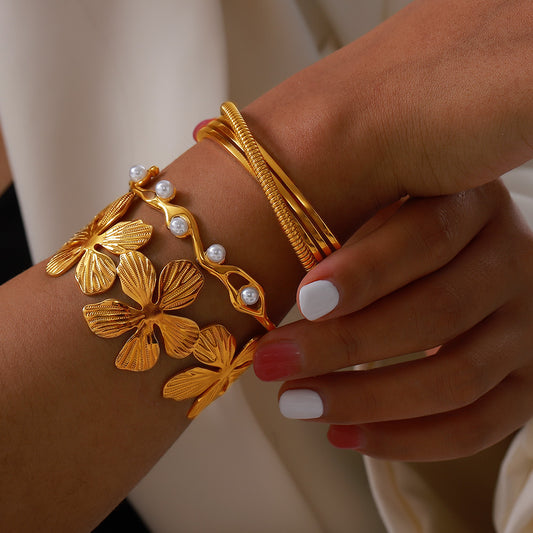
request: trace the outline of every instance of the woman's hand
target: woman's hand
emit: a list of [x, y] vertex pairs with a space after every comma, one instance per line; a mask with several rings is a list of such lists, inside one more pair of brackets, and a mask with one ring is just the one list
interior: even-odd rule
[[[299, 305], [304, 315], [314, 322], [302, 321], [272, 331], [262, 338], [255, 357], [255, 372], [263, 380], [290, 380], [281, 388], [280, 407], [288, 418], [312, 419], [331, 424], [328, 436], [334, 446], [356, 449], [371, 456], [400, 460], [438, 460], [470, 455], [492, 445], [524, 424], [533, 414], [533, 237], [502, 184], [497, 182], [458, 195], [408, 200], [395, 211], [354, 235], [343, 248], [322, 262], [305, 277], [299, 288]], [[365, 370], [334, 371], [429, 349], [441, 346], [436, 355]]]
[[490, 182], [533, 157], [533, 36], [533, 1], [525, 0], [415, 0], [404, 9], [358, 40], [295, 75], [264, 95], [244, 110], [252, 131], [304, 193], [311, 203], [342, 240], [352, 235], [356, 228], [378, 210], [406, 195], [424, 197], [452, 194]]

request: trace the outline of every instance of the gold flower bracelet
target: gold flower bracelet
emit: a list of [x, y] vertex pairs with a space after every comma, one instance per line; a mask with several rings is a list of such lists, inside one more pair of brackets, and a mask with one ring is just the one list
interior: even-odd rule
[[[191, 238], [197, 263], [204, 270], [218, 279], [227, 289], [231, 303], [236, 310], [254, 317], [267, 331], [276, 327], [267, 316], [264, 292], [261, 285], [240, 268], [225, 264], [225, 248], [217, 243], [204, 249], [195, 217], [185, 207], [172, 203], [177, 193], [168, 180], [157, 180], [159, 169], [154, 166], [147, 169], [138, 164], [130, 169], [130, 190], [103, 210], [83, 229], [74, 235], [48, 262], [46, 272], [52, 276], [60, 276], [77, 264], [75, 277], [83, 293], [93, 295], [105, 292], [112, 286], [118, 274], [123, 293], [140, 306], [135, 308], [112, 298], [84, 306], [83, 315], [92, 332], [103, 338], [113, 338], [134, 330], [116, 357], [115, 364], [120, 370], [147, 371], [157, 363], [160, 349], [155, 327], [159, 330], [166, 353], [173, 358], [182, 359], [192, 354], [200, 365], [179, 372], [164, 384], [162, 396], [179, 401], [195, 398], [187, 417], [193, 418], [218, 397], [251, 365], [257, 337], [251, 339], [236, 356], [236, 339], [221, 325], [211, 325], [201, 329], [194, 321], [173, 313], [195, 302], [204, 282], [202, 272], [193, 262], [181, 259], [169, 262], [162, 270], [158, 279], [151, 261], [138, 250], [150, 240], [153, 228], [140, 220], [120, 221], [137, 197], [164, 215], [166, 227], [177, 239]], [[338, 241], [279, 166], [256, 142], [234, 104], [227, 102], [221, 106], [223, 116], [202, 129], [198, 139], [211, 138], [229, 150], [259, 181], [283, 229], [304, 267], [308, 269], [339, 246]], [[101, 248], [119, 257], [118, 267], [111, 257], [96, 248]]]

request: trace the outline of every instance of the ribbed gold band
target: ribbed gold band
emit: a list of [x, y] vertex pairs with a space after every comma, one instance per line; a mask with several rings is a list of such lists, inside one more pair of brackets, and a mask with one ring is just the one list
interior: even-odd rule
[[222, 116], [211, 121], [197, 132], [197, 141], [207, 138], [214, 140], [236, 158], [259, 183], [269, 202], [282, 229], [304, 268], [308, 270], [341, 246], [332, 232], [300, 191], [270, 154], [255, 140], [241, 114], [233, 103], [227, 102], [221, 105]]

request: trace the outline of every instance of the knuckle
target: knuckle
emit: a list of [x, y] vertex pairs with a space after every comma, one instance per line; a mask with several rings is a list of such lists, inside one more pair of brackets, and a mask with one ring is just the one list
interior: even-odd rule
[[494, 420], [481, 416], [471, 416], [465, 418], [460, 426], [455, 430], [452, 440], [455, 448], [454, 455], [457, 457], [465, 457], [472, 456], [484, 450], [493, 444], [494, 438]]
[[376, 388], [362, 385], [358, 395], [357, 411], [358, 413], [359, 423], [373, 423], [384, 420], [385, 406], [387, 400]]
[[461, 296], [451, 286], [444, 284], [436, 284], [427, 288], [425, 295], [425, 301], [422, 309], [428, 311], [432, 322], [430, 326], [434, 333], [441, 335], [445, 332], [455, 332], [459, 324], [463, 305]]
[[356, 355], [358, 351], [358, 335], [351, 321], [345, 318], [334, 320], [332, 320], [330, 326], [330, 338], [335, 339], [335, 353], [339, 363], [339, 368], [345, 368], [357, 363], [356, 359]]
[[[377, 248], [373, 242], [366, 242], [362, 253], [358, 254], [356, 261], [357, 267], [360, 274], [355, 281], [352, 274], [350, 282], [352, 285], [357, 284], [352, 289], [353, 292], [358, 294], [358, 299], [365, 302], [369, 301], [375, 289], [381, 286], [383, 274], [383, 251]], [[347, 272], [352, 272], [354, 264], [352, 261], [346, 268]]]
[[449, 409], [458, 409], [469, 405], [477, 401], [487, 390], [487, 381], [485, 365], [476, 357], [469, 357], [456, 362], [452, 371], [447, 373], [445, 378], [440, 378], [444, 380], [444, 384], [441, 383], [440, 388], [447, 401]]
[[520, 236], [516, 231], [514, 237], [521, 237], [513, 241], [514, 246], [508, 246], [508, 250], [505, 256], [505, 260], [515, 282], [515, 286], [523, 293], [524, 290], [533, 286], [533, 235], [528, 227]]
[[452, 253], [455, 236], [455, 226], [450, 211], [446, 206], [442, 205], [436, 211], [432, 211], [429, 216], [424, 216], [424, 225], [417, 227], [418, 237], [424, 252], [433, 263], [444, 264], [450, 259]]

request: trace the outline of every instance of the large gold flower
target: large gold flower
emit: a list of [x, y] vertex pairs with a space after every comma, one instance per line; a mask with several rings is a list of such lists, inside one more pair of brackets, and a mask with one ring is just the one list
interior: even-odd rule
[[93, 221], [66, 242], [47, 264], [46, 271], [50, 276], [59, 276], [68, 270], [79, 260], [76, 270], [76, 278], [81, 289], [85, 294], [90, 295], [105, 292], [114, 282], [116, 275], [115, 264], [111, 258], [105, 254], [96, 250], [95, 246], [100, 246], [114, 254], [119, 255], [132, 250], [136, 250], [148, 242], [152, 232], [152, 227], [140, 220], [121, 222], [111, 226], [124, 215], [134, 198], [134, 194], [130, 192], [116, 200], [94, 217]]
[[134, 333], [127, 341], [117, 356], [115, 363], [118, 368], [133, 371], [143, 371], [152, 368], [158, 360], [160, 350], [154, 327], [159, 327], [167, 354], [176, 358], [184, 358], [192, 352], [199, 335], [199, 327], [194, 321], [168, 313], [190, 305], [196, 298], [203, 284], [203, 277], [200, 271], [192, 262], [185, 260], [170, 261], [162, 270], [159, 279], [157, 301], [153, 301], [156, 279], [155, 269], [149, 259], [139, 252], [133, 251], [121, 255], [117, 270], [123, 292], [140, 305], [141, 309], [133, 308], [115, 299], [107, 299], [99, 303], [86, 305], [83, 309], [83, 313], [89, 327], [96, 335], [106, 338], [117, 337], [130, 330], [135, 329]]
[[236, 344], [235, 339], [223, 325], [213, 325], [201, 330], [199, 339], [193, 353], [197, 360], [212, 368], [195, 367], [184, 371], [171, 378], [165, 385], [163, 391], [163, 396], [179, 401], [191, 398], [197, 397], [187, 414], [188, 418], [194, 418], [210, 403], [225, 393], [228, 388], [252, 363], [253, 355], [257, 339], [251, 339], [235, 358]]

